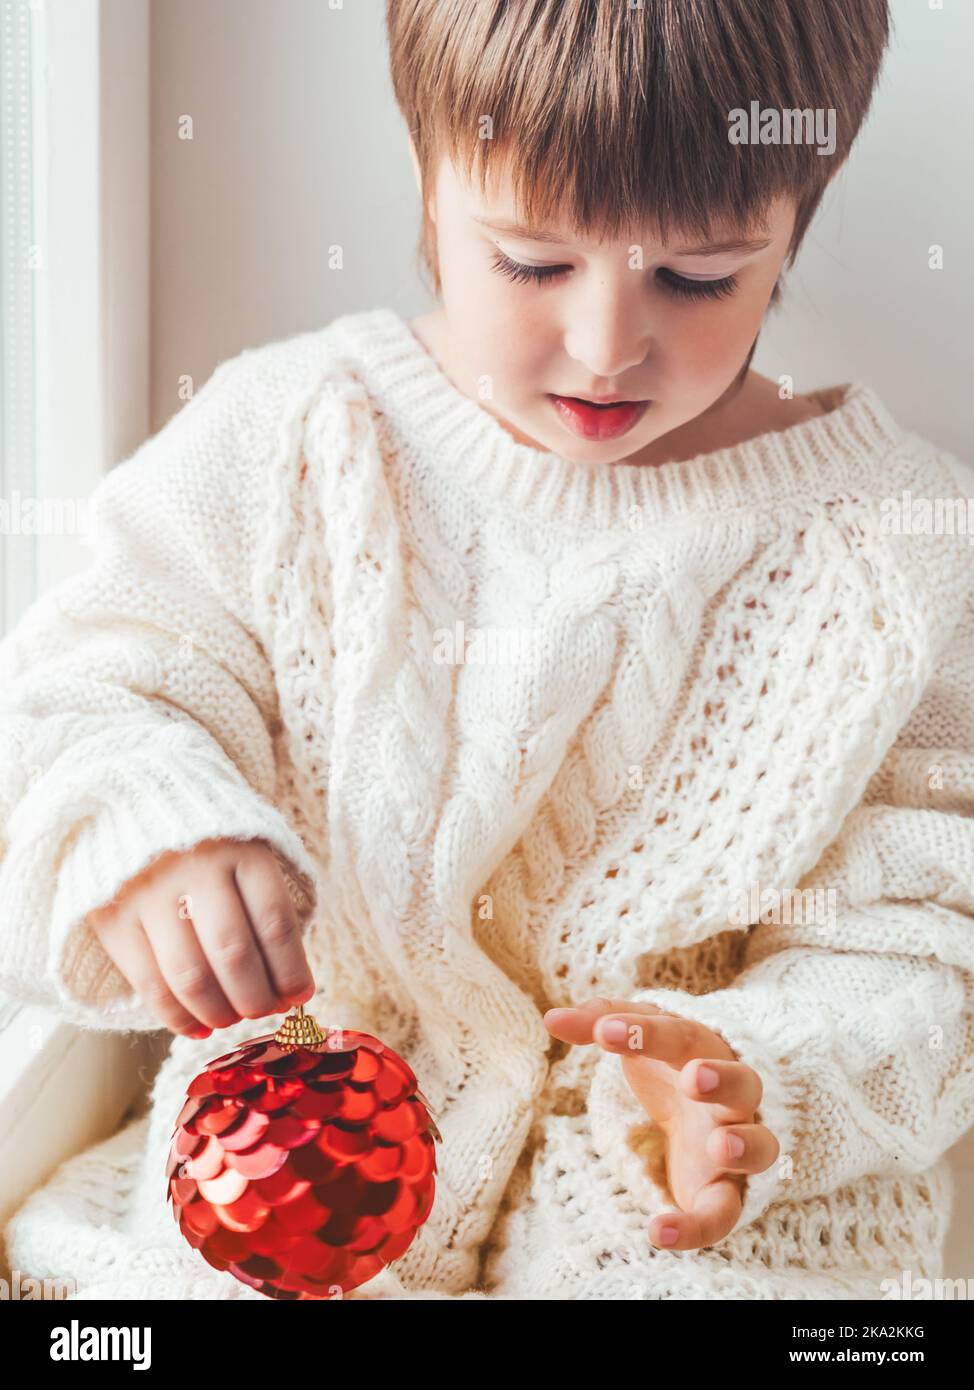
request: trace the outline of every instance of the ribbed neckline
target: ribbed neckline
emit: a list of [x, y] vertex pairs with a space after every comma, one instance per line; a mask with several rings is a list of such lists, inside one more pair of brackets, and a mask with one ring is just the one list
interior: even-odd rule
[[635, 515], [640, 526], [686, 514], [780, 504], [793, 497], [820, 497], [857, 487], [869, 489], [882, 475], [878, 467], [900, 443], [904, 434], [874, 391], [860, 380], [847, 384], [837, 405], [826, 414], [694, 458], [657, 465], [581, 463], [517, 442], [496, 418], [458, 390], [397, 311], [384, 307], [341, 316], [328, 327], [341, 335], [361, 371], [367, 389], [398, 432], [430, 466], [482, 504], [491, 500], [524, 517], [579, 529], [632, 529]]

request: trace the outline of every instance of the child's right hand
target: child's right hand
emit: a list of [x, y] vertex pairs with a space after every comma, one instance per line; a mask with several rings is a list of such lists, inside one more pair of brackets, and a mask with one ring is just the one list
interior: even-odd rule
[[265, 842], [211, 839], [184, 853], [166, 853], [125, 884], [111, 903], [88, 914], [87, 921], [107, 953], [149, 1009], [173, 1032], [202, 1038], [215, 1028], [224, 1028], [245, 1018], [260, 1018], [308, 1001], [314, 993], [314, 982], [306, 959], [296, 915], [279, 862]]

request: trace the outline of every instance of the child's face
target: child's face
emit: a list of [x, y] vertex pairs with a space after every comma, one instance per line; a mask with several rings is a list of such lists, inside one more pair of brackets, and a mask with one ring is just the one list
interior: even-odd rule
[[[486, 201], [446, 157], [439, 166], [430, 212], [435, 224], [444, 316], [441, 363], [462, 390], [500, 419], [515, 439], [581, 462], [654, 462], [654, 443], [715, 405], [736, 379], [758, 332], [788, 247], [795, 214], [793, 202], [774, 204], [758, 249], [727, 250], [704, 257], [682, 237], [665, 246], [646, 233], [600, 243], [576, 241], [565, 227], [546, 228], [559, 236], [555, 243], [486, 226], [477, 219], [514, 221], [513, 200], [507, 175], [495, 175]], [[581, 412], [580, 435], [552, 398], [556, 396], [606, 397], [651, 402], [633, 422], [620, 411]], [[547, 282], [514, 281], [491, 263], [503, 257], [523, 265], [559, 268]], [[676, 277], [691, 281], [690, 293], [733, 275], [737, 283], [730, 294], [692, 298], [671, 287]], [[622, 432], [612, 437], [598, 437], [602, 419], [614, 418]], [[719, 432], [729, 401], [716, 407], [706, 422]], [[641, 248], [641, 266], [632, 247]]]

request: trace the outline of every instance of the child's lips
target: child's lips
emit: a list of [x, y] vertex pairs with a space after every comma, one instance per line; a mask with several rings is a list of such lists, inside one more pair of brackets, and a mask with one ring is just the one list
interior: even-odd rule
[[652, 401], [626, 400], [600, 406], [579, 398], [552, 394], [550, 398], [561, 419], [573, 433], [583, 438], [600, 440], [616, 438], [629, 431], [646, 411]]

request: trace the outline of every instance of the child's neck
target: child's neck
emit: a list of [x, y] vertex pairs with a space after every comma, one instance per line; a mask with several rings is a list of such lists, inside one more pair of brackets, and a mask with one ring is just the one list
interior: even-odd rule
[[777, 384], [751, 369], [741, 385], [736, 385], [703, 413], [663, 436], [628, 458], [625, 462], [652, 466], [669, 462], [680, 461], [742, 443], [766, 433], [781, 431], [824, 413], [838, 401], [826, 401], [821, 393], [781, 400]]

